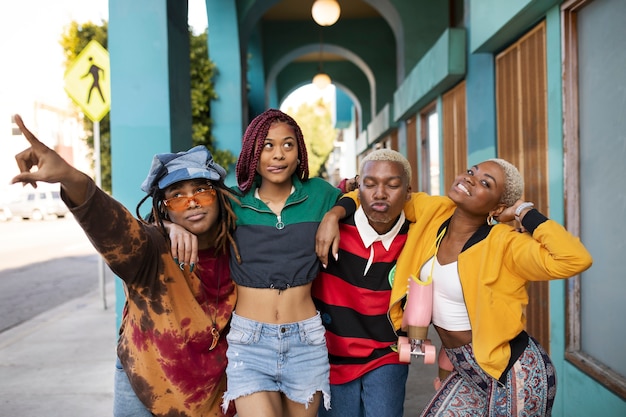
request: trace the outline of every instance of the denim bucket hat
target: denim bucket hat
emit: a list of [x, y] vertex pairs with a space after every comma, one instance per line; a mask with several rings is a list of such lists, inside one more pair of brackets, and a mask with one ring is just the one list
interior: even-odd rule
[[205, 146], [199, 145], [185, 152], [158, 154], [154, 156], [148, 176], [140, 187], [144, 192], [149, 193], [156, 187], [161, 190], [179, 181], [194, 179], [203, 178], [213, 181], [222, 181], [226, 176], [226, 170], [215, 162], [211, 154]]

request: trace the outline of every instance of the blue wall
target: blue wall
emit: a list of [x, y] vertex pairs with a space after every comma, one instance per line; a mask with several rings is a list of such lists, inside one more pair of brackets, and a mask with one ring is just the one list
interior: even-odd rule
[[[189, 61], [188, 36], [180, 33], [187, 30], [187, 12], [168, 8], [168, 0], [136, 0], [129, 2], [122, 0], [109, 0], [109, 34], [108, 45], [111, 62], [111, 152], [113, 196], [134, 213], [136, 205], [145, 194], [138, 188], [147, 175], [153, 156], [158, 153], [184, 150], [191, 147], [190, 112], [189, 85], [189, 71], [180, 71], [170, 74], [171, 63], [184, 55]], [[119, 328], [122, 308], [125, 300], [122, 282], [118, 279], [116, 283], [117, 323]], [[177, 118], [189, 117], [189, 123], [172, 124], [172, 114], [177, 114]], [[138, 14], [142, 17], [139, 25], [137, 18]]]

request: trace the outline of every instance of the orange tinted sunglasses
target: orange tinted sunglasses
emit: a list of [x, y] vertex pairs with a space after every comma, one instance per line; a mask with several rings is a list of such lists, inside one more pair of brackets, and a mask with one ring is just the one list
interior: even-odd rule
[[216, 190], [212, 188], [207, 190], [196, 192], [192, 196], [188, 197], [183, 196], [175, 197], [169, 199], [163, 200], [163, 204], [169, 209], [173, 211], [183, 211], [187, 209], [192, 200], [199, 206], [206, 206], [210, 205], [215, 201], [216, 195]]

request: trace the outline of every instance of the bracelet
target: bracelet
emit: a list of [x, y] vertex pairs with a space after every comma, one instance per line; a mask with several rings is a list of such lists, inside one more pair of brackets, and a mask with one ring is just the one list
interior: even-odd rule
[[526, 209], [532, 208], [534, 207], [534, 203], [530, 202], [523, 202], [516, 208], [515, 213], [515, 219], [519, 222], [521, 223], [521, 221], [519, 217], [522, 211]]

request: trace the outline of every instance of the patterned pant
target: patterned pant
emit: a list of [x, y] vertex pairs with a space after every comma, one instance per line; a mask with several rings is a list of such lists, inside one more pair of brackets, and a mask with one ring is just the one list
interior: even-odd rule
[[529, 337], [528, 346], [509, 371], [504, 385], [494, 379], [480, 368], [475, 359], [471, 344], [456, 348], [445, 350], [453, 365], [454, 369], [422, 413], [421, 417], [464, 417], [473, 416], [506, 417], [512, 416], [523, 417], [550, 416], [556, 392], [556, 375], [552, 362], [545, 351], [534, 338]]

